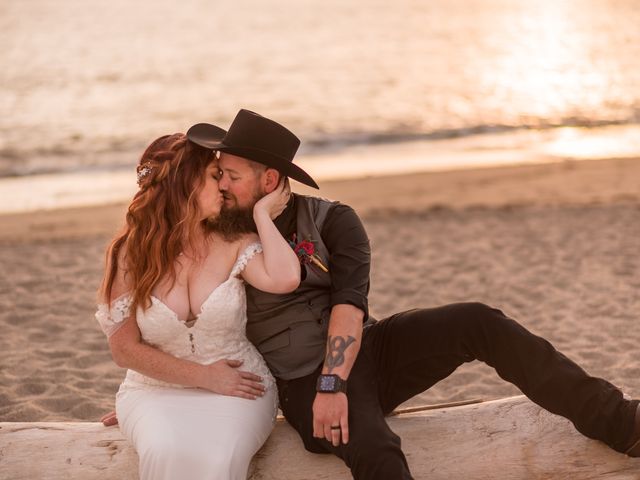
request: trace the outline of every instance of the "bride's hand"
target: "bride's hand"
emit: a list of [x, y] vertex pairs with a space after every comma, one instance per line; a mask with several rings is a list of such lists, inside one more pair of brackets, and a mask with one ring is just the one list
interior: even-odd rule
[[115, 411], [110, 411], [110, 412], [102, 416], [100, 420], [103, 424], [106, 427], [116, 425], [118, 424], [118, 419]]
[[257, 202], [254, 207], [254, 212], [265, 211], [272, 220], [279, 216], [285, 209], [290, 199], [291, 191], [288, 178], [284, 177], [274, 191], [266, 195]]
[[206, 366], [204, 370], [204, 376], [201, 387], [220, 394], [239, 397], [249, 399], [255, 399], [264, 395], [265, 388], [262, 382], [262, 378], [252, 373], [237, 369], [244, 363], [240, 360], [223, 359]]

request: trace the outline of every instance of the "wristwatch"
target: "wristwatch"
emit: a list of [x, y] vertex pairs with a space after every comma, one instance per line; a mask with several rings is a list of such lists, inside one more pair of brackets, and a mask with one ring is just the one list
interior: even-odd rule
[[347, 389], [347, 381], [342, 379], [338, 375], [334, 374], [320, 374], [317, 380], [316, 387], [316, 391], [322, 393], [337, 393], [339, 392], [346, 393]]

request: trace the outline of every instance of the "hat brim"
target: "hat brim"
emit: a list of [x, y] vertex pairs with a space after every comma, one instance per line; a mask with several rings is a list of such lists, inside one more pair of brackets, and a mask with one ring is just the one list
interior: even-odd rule
[[226, 134], [225, 130], [219, 127], [205, 123], [200, 123], [193, 126], [188, 130], [187, 135], [189, 140], [203, 147], [239, 156], [262, 164], [275, 169], [289, 177], [313, 188], [320, 189], [314, 179], [301, 168], [289, 160], [267, 151], [251, 147], [233, 146], [227, 145], [223, 143], [223, 139]]
[[187, 138], [194, 143], [206, 148], [215, 149], [215, 145], [220, 144], [227, 132], [227, 131], [217, 126], [205, 123], [201, 123], [191, 126], [187, 132]]
[[212, 148], [216, 150], [234, 155], [250, 160], [254, 161], [275, 169], [289, 177], [313, 188], [319, 189], [319, 187], [313, 178], [297, 165], [289, 160], [278, 156], [266, 151], [249, 147], [231, 146], [226, 145], [220, 141], [217, 146]]

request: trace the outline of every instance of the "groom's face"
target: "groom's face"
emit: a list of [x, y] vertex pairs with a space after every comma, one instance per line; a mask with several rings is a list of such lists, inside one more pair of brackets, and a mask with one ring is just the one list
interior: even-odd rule
[[252, 162], [242, 157], [223, 152], [220, 153], [219, 165], [221, 176], [219, 182], [219, 188], [224, 197], [224, 208], [233, 210], [238, 209], [244, 210], [252, 209], [255, 203], [266, 194], [263, 183], [263, 171], [252, 166]]

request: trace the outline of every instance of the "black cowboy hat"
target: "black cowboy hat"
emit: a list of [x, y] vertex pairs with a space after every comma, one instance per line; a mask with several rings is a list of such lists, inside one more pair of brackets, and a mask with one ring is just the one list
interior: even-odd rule
[[277, 170], [287, 176], [311, 187], [320, 188], [310, 175], [292, 162], [301, 141], [288, 129], [274, 121], [248, 110], [241, 109], [236, 116], [227, 132], [216, 126], [205, 123], [200, 123], [192, 126], [187, 133], [189, 140], [203, 147], [239, 156], [260, 163]]

